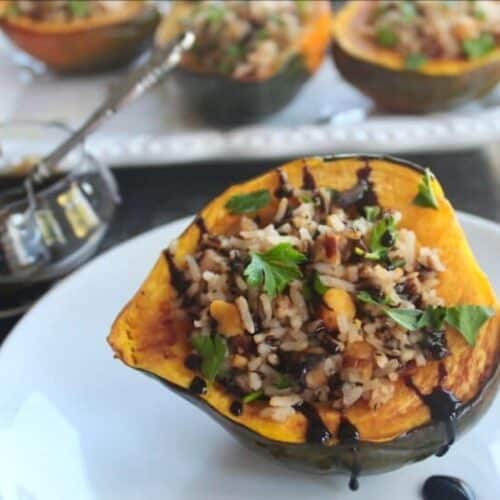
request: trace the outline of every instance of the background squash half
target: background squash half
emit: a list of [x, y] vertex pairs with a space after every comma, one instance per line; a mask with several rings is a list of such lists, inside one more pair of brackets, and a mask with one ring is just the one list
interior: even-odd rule
[[335, 30], [335, 42], [333, 46], [333, 53], [336, 65], [345, 79], [375, 101], [378, 106], [389, 111], [418, 113], [449, 108], [478, 98], [488, 93], [500, 82], [500, 47], [475, 61], [437, 59], [428, 61], [418, 70], [405, 69], [404, 57], [393, 50], [373, 44], [363, 36], [361, 28], [375, 7], [377, 2], [362, 0], [348, 2], [337, 14], [334, 22]]
[[[217, 73], [206, 73], [183, 62], [172, 73], [185, 100], [191, 102], [204, 119], [215, 124], [227, 125], [252, 121], [278, 111], [291, 101], [303, 86], [316, 71], [323, 61], [331, 42], [332, 16], [330, 5], [327, 0], [314, 0], [311, 14], [301, 30], [301, 34], [294, 45], [282, 53], [280, 66], [273, 75], [263, 80], [254, 79], [248, 80], [234, 78]], [[182, 29], [179, 20], [196, 7], [196, 3], [183, 0], [176, 0], [162, 21], [157, 34], [157, 44], [164, 44], [176, 36]]]
[[130, 62], [152, 43], [155, 31], [160, 19], [159, 13], [153, 4], [145, 0], [128, 0], [121, 8], [102, 16], [77, 19], [67, 22], [38, 21], [26, 16], [16, 15], [8, 15], [9, 0], [4, 0], [0, 5], [0, 27], [9, 39], [22, 50], [45, 64], [55, 71], [66, 73], [78, 73], [112, 69]]
[[[443, 422], [433, 419], [427, 406], [403, 381], [397, 382], [395, 396], [390, 402], [376, 410], [370, 409], [365, 401], [361, 400], [342, 414], [321, 403], [314, 406], [333, 437], [327, 444], [307, 443], [306, 438], [307, 420], [298, 412], [283, 423], [278, 423], [258, 415], [265, 402], [257, 402], [245, 406], [241, 416], [235, 416], [229, 411], [233, 399], [215, 382], [202, 397], [191, 393], [188, 388], [196, 374], [185, 366], [184, 360], [191, 350], [189, 339], [190, 324], [177, 319], [174, 300], [176, 295], [166, 258], [162, 254], [141, 288], [115, 321], [108, 340], [117, 357], [128, 365], [152, 376], [208, 413], [245, 444], [288, 463], [318, 471], [351, 471], [355, 467], [363, 473], [386, 471], [431, 455], [448, 442], [448, 432]], [[447, 269], [442, 273], [439, 292], [447, 304], [470, 303], [497, 307], [496, 297], [486, 277], [480, 269], [473, 256], [453, 211], [437, 181], [432, 182], [439, 205], [439, 211], [412, 204], [422, 175], [419, 167], [401, 160], [376, 156], [338, 156], [325, 158], [316, 157], [295, 161], [282, 166], [292, 185], [301, 186], [304, 165], [308, 167], [318, 185], [343, 190], [355, 185], [357, 171], [369, 165], [374, 188], [382, 207], [396, 209], [402, 213], [401, 225], [414, 231], [421, 244], [437, 248]], [[498, 363], [500, 339], [500, 315], [496, 314], [483, 328], [475, 347], [471, 348], [460, 334], [449, 328], [446, 333], [451, 355], [444, 361], [448, 374], [443, 384], [446, 390], [452, 391], [462, 403], [454, 422], [459, 433], [469, 426], [486, 410], [493, 398], [500, 378]], [[279, 175], [276, 170], [230, 188], [205, 207], [200, 214], [209, 232], [220, 234], [230, 232], [239, 216], [229, 215], [224, 206], [233, 195], [267, 188], [272, 194], [279, 185]], [[179, 238], [174, 257], [177, 266], [183, 268], [185, 255], [195, 251], [200, 235], [200, 228], [192, 223]], [[430, 362], [424, 367], [418, 368], [412, 381], [424, 395], [429, 393], [438, 385], [438, 362]], [[358, 428], [360, 440], [356, 445], [337, 441], [340, 422], [346, 419]], [[265, 220], [272, 216], [267, 206], [258, 214]]]

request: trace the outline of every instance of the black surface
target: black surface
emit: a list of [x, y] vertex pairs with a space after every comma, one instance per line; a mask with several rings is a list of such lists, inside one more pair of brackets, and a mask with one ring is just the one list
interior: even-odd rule
[[[117, 212], [115, 219], [108, 234], [101, 245], [101, 252], [140, 233], [197, 211], [208, 201], [231, 184], [245, 180], [284, 162], [286, 160], [263, 161], [236, 161], [160, 167], [114, 169], [123, 201]], [[431, 168], [441, 182], [449, 198], [457, 209], [471, 213], [500, 222], [500, 165], [495, 169], [482, 151], [475, 150], [450, 154], [414, 155], [401, 155], [402, 157]], [[0, 343], [14, 325], [14, 320], [2, 320], [0, 324]]]

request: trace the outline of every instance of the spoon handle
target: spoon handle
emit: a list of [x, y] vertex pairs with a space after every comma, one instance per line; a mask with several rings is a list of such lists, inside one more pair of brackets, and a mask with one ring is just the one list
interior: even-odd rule
[[72, 135], [52, 152], [37, 163], [30, 176], [35, 183], [40, 182], [49, 176], [52, 170], [68, 153], [106, 120], [127, 104], [135, 100], [160, 81], [179, 63], [183, 53], [191, 48], [195, 40], [195, 35], [191, 32], [184, 32], [165, 46], [155, 48], [146, 63], [133, 72], [123, 82], [112, 88], [107, 98]]

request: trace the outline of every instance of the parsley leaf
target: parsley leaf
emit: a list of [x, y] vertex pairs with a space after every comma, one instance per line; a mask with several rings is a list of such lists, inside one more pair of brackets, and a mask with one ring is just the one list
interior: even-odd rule
[[274, 384], [277, 389], [285, 389], [290, 387], [291, 385], [289, 378], [286, 374], [279, 374], [278, 378]]
[[365, 218], [370, 222], [374, 222], [379, 216], [381, 212], [381, 208], [378, 206], [365, 206], [363, 209], [365, 214]]
[[489, 33], [482, 33], [479, 37], [472, 39], [464, 40], [462, 46], [463, 44], [463, 50], [468, 59], [473, 60], [481, 57], [485, 55], [494, 49], [496, 45], [494, 37]]
[[321, 296], [323, 296], [329, 289], [330, 288], [325, 285], [324, 285], [320, 278], [317, 272], [314, 276], [313, 283], [313, 288], [316, 293]]
[[396, 33], [388, 27], [382, 27], [376, 31], [376, 39], [378, 44], [384, 47], [391, 48], [397, 44], [398, 40]]
[[392, 303], [387, 298], [382, 301], [377, 300], [371, 296], [368, 292], [362, 291], [357, 294], [358, 300], [371, 305], [379, 306], [383, 312], [395, 322], [408, 330], [416, 330], [418, 327], [418, 322], [422, 314], [422, 311], [415, 309], [400, 309], [388, 307]]
[[307, 257], [295, 249], [288, 243], [281, 243], [264, 253], [250, 252], [251, 259], [244, 271], [244, 275], [249, 285], [255, 287], [263, 285], [266, 292], [271, 298], [282, 292], [291, 281], [302, 277], [302, 272], [298, 265], [306, 261]]
[[251, 403], [263, 397], [264, 393], [262, 389], [259, 390], [250, 392], [242, 398], [243, 403], [247, 403], [245, 404]]
[[369, 244], [370, 252], [365, 252], [359, 248], [355, 249], [356, 253], [363, 256], [367, 259], [372, 260], [380, 260], [388, 258], [388, 249], [395, 245], [396, 237], [396, 222], [392, 216], [389, 216], [385, 217], [375, 224], [370, 235]]
[[225, 339], [220, 335], [209, 336], [197, 335], [192, 337], [192, 343], [197, 352], [199, 353], [202, 359], [201, 372], [208, 381], [213, 382], [216, 376], [220, 370], [227, 352], [227, 345]]
[[453, 307], [447, 308], [446, 313], [446, 322], [460, 332], [469, 344], [469, 345], [474, 346], [481, 327], [487, 320], [495, 314], [493, 309], [487, 307], [474, 305], [461, 305]]
[[88, 0], [69, 0], [68, 3], [70, 9], [73, 16], [78, 17], [85, 17], [89, 12], [90, 8]]
[[474, 11], [473, 15], [477, 20], [482, 21], [486, 20], [487, 17], [485, 11], [478, 8], [477, 7]]
[[255, 212], [268, 205], [271, 201], [271, 195], [267, 188], [246, 194], [236, 195], [229, 199], [225, 206], [232, 214], [239, 214]]
[[422, 315], [422, 311], [417, 309], [402, 309], [385, 307], [384, 310], [385, 314], [393, 320], [393, 321], [409, 331], [413, 331], [418, 329], [419, 320]]
[[19, 15], [20, 14], [19, 7], [15, 4], [11, 2], [11, 3], [8, 4], [6, 9], [5, 11], [5, 15], [8, 17], [15, 17]]
[[441, 306], [427, 306], [423, 312], [419, 320], [417, 327], [420, 328], [428, 328], [438, 330], [442, 329], [446, 318], [446, 308]]
[[441, 330], [445, 323], [453, 327], [462, 334], [465, 339], [471, 346], [475, 345], [480, 329], [485, 322], [496, 313], [494, 310], [487, 307], [475, 305], [460, 305], [451, 307], [433, 306], [428, 306], [424, 311], [417, 309], [401, 309], [389, 307], [386, 300], [382, 302], [375, 299], [367, 291], [362, 291], [357, 294], [358, 300], [367, 304], [379, 306], [385, 314], [398, 324], [410, 331], [426, 328], [434, 330]]
[[369, 293], [365, 291], [361, 291], [356, 295], [358, 299], [359, 300], [364, 303], [377, 306], [383, 305], [382, 303], [374, 299]]
[[205, 8], [205, 16], [206, 20], [210, 23], [218, 23], [223, 20], [225, 14], [225, 10], [224, 7], [217, 5], [207, 5]]
[[416, 17], [417, 12], [414, 4], [410, 1], [406, 0], [406, 1], [400, 3], [399, 6], [403, 21], [408, 22], [412, 20]]
[[426, 63], [427, 59], [424, 55], [417, 53], [412, 53], [414, 54], [409, 54], [405, 59], [405, 68], [411, 70], [417, 70], [419, 69]]
[[439, 208], [439, 206], [432, 187], [432, 183], [433, 175], [429, 169], [427, 168], [419, 184], [418, 189], [418, 193], [414, 199], [413, 204], [425, 207], [437, 209]]

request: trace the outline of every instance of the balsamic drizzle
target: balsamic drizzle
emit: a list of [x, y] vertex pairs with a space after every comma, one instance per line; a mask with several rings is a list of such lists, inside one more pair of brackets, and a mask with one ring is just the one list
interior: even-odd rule
[[205, 223], [205, 222], [202, 216], [201, 215], [197, 215], [194, 221], [194, 223], [198, 228], [200, 232], [200, 238], [205, 234], [209, 233]]
[[294, 406], [294, 408], [307, 418], [306, 440], [308, 443], [325, 444], [331, 437], [331, 433], [325, 425], [315, 407], [305, 401]]
[[455, 477], [440, 475], [436, 475], [428, 478], [423, 485], [422, 494], [424, 500], [441, 500], [445, 499], [456, 500], [475, 500], [476, 497], [471, 487], [464, 481]]
[[289, 198], [293, 193], [293, 189], [288, 183], [285, 175], [279, 166], [276, 170], [277, 174], [278, 172], [279, 185], [277, 189], [275, 190], [274, 195], [278, 198]]
[[170, 274], [170, 279], [172, 284], [179, 294], [183, 292], [187, 289], [188, 285], [185, 279], [182, 271], [178, 269], [175, 263], [173, 256], [167, 248], [163, 253], [168, 265]]
[[411, 388], [428, 407], [430, 411], [432, 420], [439, 422], [443, 422], [446, 428], [447, 440], [440, 449], [436, 452], [436, 456], [441, 457], [448, 451], [450, 446], [455, 442], [455, 422], [461, 403], [452, 392], [445, 389], [441, 386], [443, 379], [447, 376], [445, 364], [439, 363], [439, 371], [438, 384], [429, 395], [423, 394], [413, 382], [410, 377], [406, 379], [407, 386]]
[[351, 476], [349, 482], [349, 488], [353, 491], [359, 490], [359, 481], [358, 477], [360, 472], [360, 467], [358, 461], [358, 452], [360, 436], [357, 428], [346, 418], [342, 416], [338, 430], [338, 439], [340, 444], [349, 446], [351, 449], [352, 455]]
[[190, 391], [197, 395], [202, 395], [206, 393], [207, 391], [207, 386], [205, 381], [201, 378], [197, 376], [195, 376], [192, 381], [189, 387]]
[[302, 189], [307, 190], [313, 191], [317, 188], [316, 182], [307, 164], [305, 164], [302, 171], [303, 177]]
[[374, 185], [370, 178], [372, 169], [371, 168], [368, 159], [365, 159], [365, 166], [358, 170], [357, 173], [358, 182], [352, 187], [341, 192], [338, 196], [336, 203], [342, 208], [346, 209], [352, 206], [356, 206], [360, 210], [365, 206], [374, 206], [378, 205], [378, 199], [374, 189]]
[[243, 406], [241, 402], [239, 401], [233, 401], [230, 406], [230, 412], [235, 416], [241, 416], [241, 415], [243, 411]]

